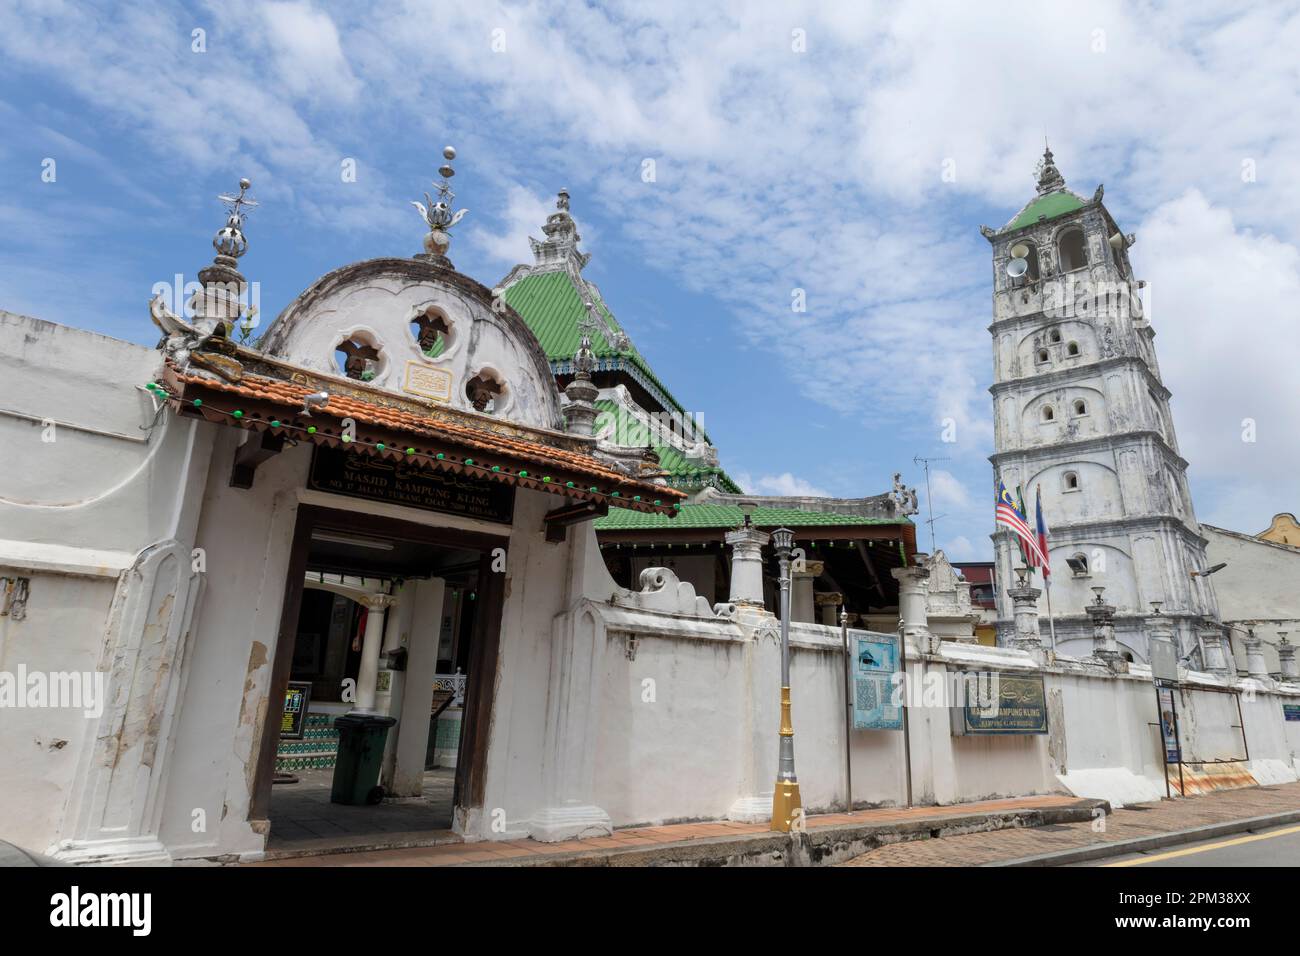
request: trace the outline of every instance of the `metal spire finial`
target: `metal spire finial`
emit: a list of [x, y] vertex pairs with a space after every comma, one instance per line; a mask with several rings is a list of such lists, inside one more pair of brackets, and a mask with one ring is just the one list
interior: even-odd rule
[[238, 195], [221, 194], [216, 198], [230, 209], [225, 226], [217, 232], [213, 240], [213, 245], [219, 255], [238, 260], [247, 250], [247, 240], [242, 231], [242, 226], [246, 218], [246, 209], [256, 208], [260, 203], [246, 195], [252, 183], [248, 178], [241, 178], [239, 182], [240, 189]]
[[427, 205], [411, 200], [430, 230], [424, 240], [425, 254], [440, 265], [450, 268], [451, 264], [444, 256], [451, 242], [447, 231], [456, 225], [467, 213], [467, 208], [452, 212], [451, 205], [455, 194], [451, 189], [449, 180], [456, 174], [450, 163], [457, 156], [453, 146], [446, 146], [443, 151], [445, 162], [438, 171], [442, 179], [435, 184], [436, 200], [426, 191], [424, 195]]

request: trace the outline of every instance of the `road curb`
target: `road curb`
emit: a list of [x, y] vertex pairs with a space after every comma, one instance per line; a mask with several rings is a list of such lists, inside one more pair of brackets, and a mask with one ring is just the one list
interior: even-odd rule
[[1013, 867], [1060, 866], [1197, 842], [1207, 839], [1292, 823], [1300, 822], [1300, 809], [1273, 814], [1227, 821], [1145, 837], [1107, 843], [1096, 843], [1085, 846], [1002, 861], [980, 864], [985, 867]]
[[812, 867], [841, 863], [879, 846], [979, 832], [1091, 820], [1099, 809], [1110, 810], [1106, 801], [1082, 799], [1067, 806], [968, 812], [885, 823], [846, 824], [813, 828], [801, 833], [743, 833], [732, 836], [692, 839], [637, 848], [605, 848], [456, 864], [465, 867], [500, 866], [530, 867], [765, 866]]

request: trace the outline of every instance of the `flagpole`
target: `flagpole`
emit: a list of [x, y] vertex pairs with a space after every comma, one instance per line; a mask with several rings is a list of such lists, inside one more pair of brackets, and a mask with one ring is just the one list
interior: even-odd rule
[[1046, 592], [1051, 648], [1053, 659], [1057, 650], [1054, 617], [1051, 603], [1050, 572], [1050, 563], [1048, 559], [1047, 528], [1042, 514], [1041, 493], [1041, 484], [1036, 486], [1036, 528], [1040, 549], [1042, 553], [1042, 563], [1040, 567]]
[[1049, 620], [1049, 627], [1051, 644], [1051, 648], [1054, 657], [1056, 652], [1056, 635], [1051, 600], [1050, 573], [1044, 573], [1043, 577], [1046, 594]]

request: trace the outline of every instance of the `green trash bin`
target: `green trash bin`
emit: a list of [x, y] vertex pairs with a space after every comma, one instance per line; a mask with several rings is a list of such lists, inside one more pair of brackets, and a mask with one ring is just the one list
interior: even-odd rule
[[347, 714], [336, 718], [334, 725], [339, 732], [338, 752], [332, 780], [331, 802], [348, 805], [377, 804], [383, 800], [384, 790], [378, 783], [388, 730], [397, 722], [395, 718], [381, 715]]

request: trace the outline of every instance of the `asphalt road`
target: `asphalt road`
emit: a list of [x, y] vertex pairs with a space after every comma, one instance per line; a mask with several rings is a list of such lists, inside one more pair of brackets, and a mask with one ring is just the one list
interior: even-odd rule
[[1147, 867], [1300, 867], [1300, 825], [1292, 824], [1143, 853], [1137, 853], [1080, 864], [1085, 866], [1122, 867], [1140, 866]]

